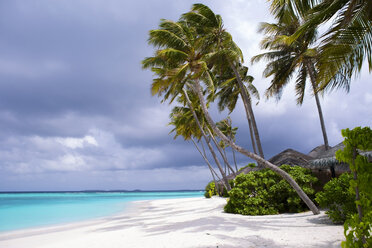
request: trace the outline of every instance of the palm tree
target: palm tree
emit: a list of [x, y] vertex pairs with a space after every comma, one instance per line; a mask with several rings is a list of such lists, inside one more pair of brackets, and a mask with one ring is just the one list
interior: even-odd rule
[[208, 53], [205, 57], [205, 60], [209, 62], [209, 66], [213, 65], [218, 70], [223, 70], [227, 65], [233, 72], [235, 76], [237, 85], [240, 89], [240, 94], [243, 101], [249, 126], [253, 131], [259, 155], [264, 158], [264, 155], [258, 130], [249, 95], [244, 84], [239, 72], [239, 68], [244, 61], [243, 59], [243, 55], [240, 49], [233, 41], [231, 36], [224, 28], [222, 19], [220, 15], [216, 15], [209, 7], [202, 4], [194, 4], [190, 12], [183, 14], [182, 19], [192, 24], [203, 37], [205, 46], [204, 49]]
[[[241, 95], [241, 89], [238, 84], [236, 78], [234, 74], [230, 68], [226, 68], [223, 73], [216, 78], [219, 90], [216, 94], [218, 100], [218, 107], [220, 111], [224, 111], [227, 107], [230, 115], [235, 108], [238, 100]], [[240, 66], [239, 70], [242, 81], [246, 83], [245, 89], [248, 97], [249, 105], [247, 105], [248, 108], [252, 105], [251, 100], [252, 102], [251, 95], [257, 99], [261, 98], [260, 97], [258, 91], [252, 83], [254, 79], [252, 76], [248, 75], [248, 67]], [[249, 116], [248, 121], [249, 128], [252, 146], [254, 153], [258, 154], [256, 146], [255, 137], [253, 133], [253, 128], [252, 119], [249, 115], [249, 111], [246, 111], [246, 115]], [[253, 110], [250, 111], [253, 113]]]
[[[204, 131], [208, 128], [206, 124], [205, 119], [201, 110], [198, 100], [192, 92], [188, 92], [184, 90], [182, 95], [177, 100], [184, 105], [188, 105], [188, 107], [175, 107], [172, 115], [171, 113], [171, 118], [173, 121], [173, 123], [176, 127], [176, 138], [180, 133], [186, 139], [190, 138], [194, 135], [199, 141], [203, 137], [221, 174], [223, 180], [222, 181], [227, 190], [231, 190], [228, 180], [224, 171], [210, 142], [211, 138]], [[225, 157], [223, 161], [226, 161]], [[214, 139], [212, 136], [212, 140]]]
[[[308, 29], [312, 29], [320, 25], [333, 19], [333, 21], [328, 31], [323, 34], [319, 50], [320, 54], [317, 66], [319, 71], [317, 80], [320, 85], [319, 90], [338, 88], [345, 88], [348, 92], [352, 75], [360, 73], [363, 63], [367, 61], [370, 73], [372, 69], [372, 1], [368, 0], [335, 0], [331, 1], [327, 0], [310, 1], [307, 2], [312, 2], [312, 5], [316, 4], [308, 13], [305, 23], [292, 35], [291, 42], [304, 35]], [[294, 0], [291, 2], [298, 2]]]
[[[169, 124], [175, 127], [170, 131], [175, 133], [174, 140], [179, 136], [183, 136], [186, 141], [191, 140], [198, 151], [204, 160], [207, 164], [212, 176], [213, 180], [216, 186], [216, 178], [221, 181], [221, 179], [215, 171], [212, 166], [208, 159], [203, 146], [203, 153], [197, 144], [197, 142], [202, 142], [201, 137], [202, 139], [202, 134], [199, 127], [196, 122], [192, 113], [190, 109], [186, 107], [177, 107], [177, 106], [172, 109], [170, 116], [171, 120]], [[216, 158], [214, 156], [215, 160], [216, 162]], [[196, 143], [195, 138], [197, 141]]]
[[[303, 103], [307, 81], [309, 78], [314, 95], [318, 111], [325, 148], [326, 150], [329, 147], [325, 124], [318, 94], [317, 77], [317, 72], [314, 63], [316, 62], [317, 50], [310, 47], [316, 40], [316, 29], [309, 29], [306, 34], [298, 38], [295, 42], [288, 44], [288, 40], [298, 29], [301, 25], [301, 16], [293, 11], [289, 11], [287, 7], [287, 12], [281, 13], [282, 17], [278, 22], [273, 24], [267, 23], [261, 23], [260, 31], [265, 33], [265, 36], [261, 43], [261, 48], [271, 50], [253, 57], [251, 62], [257, 62], [264, 58], [269, 61], [264, 71], [263, 76], [268, 77], [273, 76], [272, 82], [264, 94], [268, 97], [276, 96], [279, 100], [283, 89], [290, 81], [292, 77], [296, 72], [298, 73], [295, 86], [297, 98], [297, 104], [301, 105]], [[336, 177], [333, 165], [331, 168], [332, 177]]]
[[154, 57], [146, 58], [143, 62], [143, 68], [151, 68], [154, 72], [156, 77], [153, 81], [152, 88], [152, 93], [163, 97], [164, 101], [167, 100], [171, 102], [184, 91], [188, 105], [192, 106], [187, 90], [190, 90], [196, 94], [199, 100], [204, 115], [209, 125], [215, 134], [234, 149], [239, 152], [255, 160], [264, 166], [274, 171], [284, 178], [294, 189], [315, 215], [320, 213], [314, 204], [293, 179], [285, 172], [278, 167], [267, 161], [261, 157], [237, 145], [231, 140], [226, 137], [217, 127], [215, 123], [210, 116], [204, 96], [205, 92], [202, 88], [200, 82], [203, 82], [207, 87], [208, 92], [214, 90], [213, 81], [207, 64], [208, 58], [205, 48], [206, 36], [197, 34], [197, 28], [184, 21], [174, 22], [166, 20], [162, 20], [160, 24], [160, 29], [150, 31], [149, 43], [157, 47], [156, 53]]
[[[235, 136], [237, 132], [238, 127], [232, 127], [232, 121], [229, 115], [226, 119], [221, 120], [221, 121], [216, 123], [216, 124], [218, 128], [225, 136], [234, 141], [235, 141]], [[235, 150], [231, 148], [233, 156], [234, 163], [236, 172], [238, 171], [235, 153]], [[221, 140], [219, 145], [223, 148], [224, 152], [227, 145]]]

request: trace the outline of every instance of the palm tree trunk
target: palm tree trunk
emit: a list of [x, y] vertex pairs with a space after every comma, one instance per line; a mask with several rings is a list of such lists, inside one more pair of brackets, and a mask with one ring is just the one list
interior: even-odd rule
[[187, 102], [192, 112], [196, 122], [200, 130], [202, 135], [206, 142], [215, 161], [220, 172], [222, 177], [222, 181], [227, 190], [230, 191], [231, 189], [230, 185], [228, 182], [228, 180], [216, 155], [214, 151], [212, 146], [211, 146], [210, 142], [206, 136], [206, 135], [202, 127], [196, 114], [191, 102], [185, 89], [183, 89]]
[[[324, 119], [320, 102], [317, 91], [316, 80], [316, 73], [315, 69], [309, 60], [306, 64], [308, 72], [310, 76], [310, 79], [314, 94], [318, 111], [320, 123], [324, 141], [325, 149], [326, 150], [328, 150], [329, 146], [328, 141]], [[332, 178], [334, 178], [336, 177], [335, 170], [334, 166], [332, 164], [330, 168]]]
[[251, 120], [252, 125], [256, 143], [260, 157], [264, 158], [263, 150], [262, 147], [256, 122], [251, 104], [250, 98], [249, 97], [246, 91], [246, 89], [242, 81], [239, 73], [237, 69], [233, 64], [233, 63], [229, 61], [229, 64], [232, 69], [233, 70], [240, 88], [240, 93], [246, 110], [247, 118]]
[[207, 164], [210, 169], [210, 170], [212, 173], [213, 178], [215, 176], [219, 179], [217, 180], [221, 180], [221, 179], [218, 175], [213, 168], [213, 167], [210, 163], [207, 157], [202, 152], [195, 141], [194, 138], [191, 137], [191, 139], [194, 145], [204, 160]]
[[226, 157], [221, 148], [218, 144], [210, 129], [208, 127], [207, 130], [214, 143], [217, 148], [217, 149], [219, 152], [224, 161], [225, 165], [230, 169], [234, 176], [236, 176], [236, 175], [233, 169], [229, 163]]
[[235, 164], [236, 174], [238, 171], [237, 162], [236, 161], [235, 150], [232, 148], [231, 148], [233, 156], [234, 164]]
[[224, 142], [228, 144], [237, 151], [253, 159], [265, 167], [270, 169], [278, 174], [289, 183], [299, 196], [305, 203], [313, 213], [315, 215], [320, 213], [318, 209], [308, 196], [306, 195], [300, 187], [290, 175], [275, 165], [267, 161], [263, 158], [237, 145], [231, 140], [226, 137], [217, 127], [215, 123], [212, 119], [207, 109], [202, 90], [200, 85], [198, 81], [195, 81], [193, 89], [197, 95], [200, 101], [203, 112], [209, 124], [213, 130]]
[[191, 136], [191, 139], [194, 145], [203, 158], [204, 160], [207, 164], [211, 173], [213, 180], [214, 184], [215, 182], [215, 187], [217, 191], [218, 195], [220, 195], [218, 186], [216, 180], [215, 176], [216, 177], [220, 180], [221, 180], [218, 176], [218, 175], [214, 170], [208, 159], [207, 159], [199, 148], [197, 144]]
[[[204, 148], [203, 142], [201, 139], [200, 141], [203, 151], [204, 157], [208, 158], [207, 157], [205, 147]], [[219, 196], [222, 196], [222, 193], [220, 191], [220, 186], [219, 188], [218, 184], [215, 184], [216, 189]], [[221, 181], [221, 179], [215, 171], [213, 170], [214, 172], [219, 181]], [[213, 169], [213, 166], [211, 166], [212, 168]]]
[[248, 121], [249, 130], [251, 139], [252, 147], [255, 154], [257, 154], [257, 150], [255, 141], [255, 137], [253, 133], [252, 121], [250, 117], [249, 116], [248, 118], [249, 114], [247, 110], [246, 108], [246, 113]]
[[[230, 130], [230, 134], [228, 138], [232, 140], [233, 139], [232, 122], [231, 118], [229, 116], [228, 119], [228, 123], [231, 128]], [[234, 164], [235, 166], [235, 170], [237, 174], [238, 171], [237, 163], [236, 160], [235, 151], [232, 147], [231, 149], [233, 157]], [[249, 127], [250, 129], [251, 135], [250, 133], [251, 137], [252, 145], [254, 142], [253, 136], [252, 134], [251, 127]], [[254, 153], [256, 153], [257, 154], [255, 150], [255, 146], [253, 149], [254, 149]]]
[[201, 139], [201, 144], [203, 151], [204, 156], [206, 157], [207, 156], [206, 153], [205, 148]]

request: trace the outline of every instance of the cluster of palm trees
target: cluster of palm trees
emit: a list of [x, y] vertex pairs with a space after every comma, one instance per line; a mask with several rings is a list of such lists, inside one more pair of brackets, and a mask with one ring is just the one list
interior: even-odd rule
[[[292, 186], [314, 214], [319, 213], [318, 209], [292, 178], [278, 167], [265, 160], [257, 126], [252, 107], [252, 97], [260, 98], [252, 83], [253, 79], [248, 73], [248, 68], [244, 66], [243, 54], [230, 35], [224, 28], [221, 16], [216, 14], [208, 7], [202, 4], [194, 4], [189, 12], [183, 14], [178, 21], [162, 20], [158, 28], [149, 32], [149, 43], [156, 48], [154, 56], [143, 59], [143, 68], [150, 68], [155, 74], [151, 88], [152, 94], [161, 97], [163, 102], [178, 103], [172, 110], [170, 117], [176, 136], [183, 136], [185, 140], [191, 140], [209, 167], [214, 180], [220, 180], [229, 191], [230, 187], [227, 178], [228, 174], [235, 174], [237, 170], [235, 158], [235, 167], [230, 165], [225, 150], [227, 146], [258, 162], [258, 166], [269, 168], [279, 174]], [[264, 58], [269, 61], [264, 73], [265, 77], [274, 76], [271, 84], [266, 93], [266, 97], [279, 96], [283, 88], [289, 81], [293, 73], [297, 73], [296, 88], [299, 105], [303, 100], [306, 81], [309, 76], [317, 103], [326, 147], [328, 143], [317, 93], [323, 89], [349, 85], [351, 76], [356, 70], [353, 66], [361, 60], [359, 44], [348, 44], [349, 48], [347, 58], [341, 58], [337, 54], [330, 59], [329, 55], [331, 50], [337, 53], [341, 43], [345, 41], [345, 36], [339, 37], [340, 30], [356, 30], [355, 26], [359, 25], [354, 17], [346, 24], [342, 22], [334, 24], [318, 47], [314, 46], [317, 42], [316, 30], [319, 25], [336, 15], [357, 15], [370, 10], [370, 1], [359, 1], [350, 13], [346, 10], [353, 1], [320, 1], [272, 0], [271, 10], [278, 22], [274, 24], [263, 23], [261, 29], [267, 34], [262, 43], [262, 47], [270, 51], [254, 57], [251, 61], [257, 61]], [[238, 146], [235, 141], [236, 128], [232, 128], [232, 123], [229, 117], [217, 123], [212, 119], [208, 109], [211, 102], [217, 102], [219, 109], [233, 111], [239, 98], [243, 103], [250, 132], [253, 152]], [[366, 30], [361, 22], [360, 39], [369, 41], [364, 49], [371, 69], [371, 30]], [[333, 15], [324, 12], [326, 8], [319, 8], [317, 4], [323, 5], [327, 2], [332, 10], [333, 2], [344, 3], [343, 8], [335, 11]], [[220, 173], [215, 171], [206, 154], [204, 142], [206, 144]], [[324, 63], [335, 63], [332, 70], [326, 68], [323, 72]], [[368, 28], [372, 26], [369, 18]], [[338, 42], [330, 42], [331, 38]]]

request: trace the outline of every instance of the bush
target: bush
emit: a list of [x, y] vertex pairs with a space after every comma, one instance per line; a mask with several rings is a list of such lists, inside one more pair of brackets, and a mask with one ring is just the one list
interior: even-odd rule
[[[206, 198], [210, 198], [214, 195], [218, 195], [218, 192], [214, 182], [213, 181], [209, 183], [208, 183], [205, 189], [205, 191], [204, 195]], [[220, 184], [219, 190], [221, 195], [220, 196], [224, 197], [228, 197], [229, 195], [228, 191], [227, 191], [226, 187], [222, 187]], [[234, 186], [234, 180], [229, 180], [230, 187], [233, 188]]]
[[216, 186], [215, 188], [215, 184], [212, 180], [212, 182], [209, 182], [206, 187], [205, 190], [204, 196], [207, 198], [211, 198], [213, 195], [217, 195]]
[[[236, 213], [246, 215], [259, 215], [276, 214], [286, 212], [301, 212], [308, 208], [299, 197], [295, 191], [287, 182], [274, 172], [268, 169], [264, 169], [259, 171], [253, 171], [247, 174], [240, 174], [235, 179], [235, 186], [229, 193], [230, 198], [224, 210], [229, 213]], [[310, 198], [313, 198], [315, 192], [311, 185], [318, 180], [313, 176], [311, 175], [310, 170], [297, 166], [292, 167], [288, 165], [283, 165], [279, 167], [290, 174], [303, 190]]]
[[343, 173], [339, 178], [334, 178], [327, 183], [324, 187], [322, 192], [318, 192], [315, 199], [318, 204], [323, 208], [327, 208], [329, 209], [326, 213], [334, 223], [343, 223], [354, 214], [357, 213], [355, 202], [355, 193], [352, 193], [349, 189], [350, 185], [350, 181], [352, 178], [351, 174], [347, 173]]
[[367, 156], [363, 156], [359, 151], [368, 151], [372, 150], [372, 131], [370, 127], [357, 127], [352, 130], [348, 129], [342, 130], [342, 136], [345, 138], [343, 142], [345, 146], [344, 149], [336, 152], [336, 159], [349, 165], [353, 177], [350, 181], [350, 186], [349, 191], [356, 194], [355, 201], [358, 213], [353, 215], [344, 222], [344, 233], [346, 240], [341, 243], [343, 248], [372, 247], [372, 167], [372, 163], [368, 160]]

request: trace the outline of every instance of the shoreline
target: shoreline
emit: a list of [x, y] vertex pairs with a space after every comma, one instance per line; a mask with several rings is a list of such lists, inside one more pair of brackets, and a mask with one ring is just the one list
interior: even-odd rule
[[149, 201], [154, 201], [152, 200], [139, 200], [137, 201], [127, 202], [123, 210], [118, 213], [111, 214], [106, 216], [96, 217], [91, 218], [83, 220], [75, 221], [71, 221], [63, 223], [51, 224], [32, 227], [23, 228], [19, 229], [11, 230], [0, 231], [0, 242], [3, 240], [16, 238], [19, 237], [31, 236], [40, 234], [66, 230], [69, 229], [73, 229], [86, 226], [94, 225], [105, 222], [109, 221], [113, 218], [119, 218], [125, 215], [129, 215], [133, 212], [136, 204], [140, 204]]
[[136, 201], [129, 204], [124, 211], [119, 214], [97, 219], [40, 228], [25, 229], [5, 232], [0, 232], [0, 247], [14, 248], [29, 247], [44, 247], [57, 248], [68, 247], [72, 248], [125, 247], [210, 247], [228, 248], [249, 247], [253, 248], [268, 247], [278, 248], [283, 247], [293, 248], [302, 247], [306, 248], [317, 247], [340, 247], [340, 242], [344, 240], [343, 231], [343, 225], [333, 225], [323, 211], [320, 215], [314, 215], [310, 212], [295, 214], [288, 214], [257, 216], [246, 216], [224, 213], [222, 209], [227, 199], [219, 198], [206, 199], [201, 197], [199, 198], [186, 198]]

